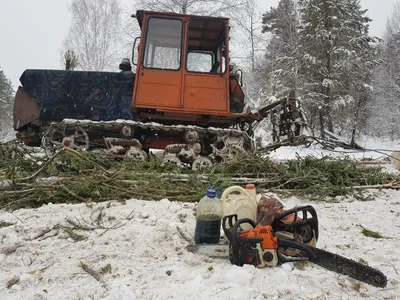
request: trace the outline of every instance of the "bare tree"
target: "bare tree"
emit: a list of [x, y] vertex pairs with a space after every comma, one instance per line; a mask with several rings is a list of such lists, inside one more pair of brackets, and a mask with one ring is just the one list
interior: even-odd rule
[[256, 58], [256, 53], [262, 46], [265, 50], [265, 45], [262, 45], [265, 40], [261, 38], [262, 20], [262, 16], [259, 10], [260, 5], [258, 0], [247, 0], [242, 6], [240, 10], [233, 11], [230, 16], [233, 24], [234, 30], [234, 34], [243, 38], [235, 38], [235, 40], [243, 46], [246, 50], [250, 49], [249, 53], [251, 65], [251, 71], [254, 72], [255, 70]]
[[[121, 41], [123, 49], [123, 57], [129, 58], [133, 60], [134, 63], [137, 59], [137, 55], [134, 59], [132, 56], [134, 39], [141, 36], [141, 30], [138, 23], [138, 19], [134, 18], [135, 12], [130, 9], [132, 8], [125, 5], [124, 7], [123, 5], [122, 22], [123, 22], [122, 27], [122, 37]], [[137, 48], [135, 53], [137, 54]]]
[[386, 29], [383, 36], [383, 40], [380, 44], [379, 49], [379, 54], [380, 58], [379, 65], [374, 69], [373, 84], [374, 89], [372, 99], [367, 105], [368, 113], [367, 126], [366, 130], [380, 136], [387, 136], [394, 140], [400, 138], [400, 125], [399, 121], [400, 109], [400, 105], [399, 101], [400, 95], [400, 8], [400, 0], [393, 5], [392, 14], [387, 20]]
[[120, 58], [119, 53], [121, 49], [120, 41], [121, 39], [121, 8], [118, 0], [73, 0], [68, 7], [72, 17], [72, 22], [68, 33], [64, 40], [64, 53], [68, 50], [73, 50], [79, 58], [79, 68], [83, 70], [107, 70], [112, 69]]
[[260, 10], [260, 0], [247, 0], [237, 11], [232, 11], [230, 15], [231, 29], [230, 39], [231, 43], [231, 55], [232, 63], [239, 65], [244, 73], [243, 79], [244, 85], [244, 91], [249, 105], [255, 108], [263, 104], [265, 97], [263, 93], [265, 82], [263, 74], [259, 71], [263, 68], [264, 57], [267, 45], [267, 40], [262, 33], [262, 14]]
[[[249, 28], [251, 32], [255, 33], [256, 27], [250, 28], [251, 24], [243, 20], [241, 25], [235, 22], [244, 18], [248, 18], [247, 14], [251, 13], [253, 18], [251, 23], [256, 24], [256, 6], [252, 7], [249, 3], [255, 3], [260, 0], [135, 0], [133, 9], [123, 9], [128, 12], [124, 18], [124, 38], [125, 56], [130, 57], [132, 53], [132, 48], [133, 40], [141, 34], [137, 24], [137, 20], [126, 16], [130, 16], [138, 10], [142, 9], [152, 11], [198, 15], [209, 16], [223, 16], [231, 19], [231, 36], [230, 34], [231, 45], [230, 50], [232, 59], [232, 54], [241, 53], [243, 49], [248, 50], [247, 46], [249, 38], [256, 43], [255, 35], [248, 38], [248, 31], [245, 35], [247, 40], [244, 40], [241, 36], [243, 32], [244, 28]], [[254, 45], [252, 53], [254, 54], [256, 49]], [[254, 63], [254, 56], [250, 54], [252, 58]], [[247, 45], [241, 48], [240, 45]], [[245, 14], [250, 8], [250, 12]]]
[[211, 16], [220, 15], [225, 15], [229, 16], [232, 11], [236, 11], [242, 7], [247, 1], [245, 0], [136, 0], [136, 6], [141, 9], [145, 9], [157, 11], [171, 12], [176, 13], [188, 14], [207, 15]]
[[393, 5], [392, 10], [392, 15], [388, 19], [386, 25], [386, 29], [384, 33], [384, 40], [388, 41], [389, 40], [394, 36], [392, 35], [398, 34], [400, 31], [400, 0]]

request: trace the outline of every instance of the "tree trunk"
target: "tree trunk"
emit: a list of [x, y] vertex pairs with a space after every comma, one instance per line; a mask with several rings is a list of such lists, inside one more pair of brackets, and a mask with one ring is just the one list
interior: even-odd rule
[[[324, 110], [325, 112], [325, 118], [327, 122], [328, 130], [333, 133], [333, 125], [331, 108], [332, 106], [332, 95], [331, 82], [329, 81], [325, 90], [326, 96], [324, 100], [325, 104]], [[327, 79], [332, 80], [332, 67], [331, 46], [326, 46], [329, 48], [325, 49], [326, 61], [327, 75]], [[332, 29], [331, 16], [330, 7], [328, 2], [324, 1], [325, 19], [325, 28], [329, 33]], [[329, 41], [332, 42], [332, 40]], [[325, 78], [322, 79], [325, 80]]]
[[251, 57], [252, 71], [254, 74], [255, 70], [255, 49], [254, 32], [253, 25], [253, 21], [251, 18], [251, 28], [250, 32], [251, 48]]
[[71, 66], [71, 60], [72, 59], [68, 58], [66, 60], [66, 70], [70, 70]]
[[363, 96], [359, 96], [358, 99], [356, 106], [356, 111], [355, 109], [354, 116], [353, 125], [351, 139], [350, 146], [354, 148], [355, 146], [355, 140], [356, 132], [358, 121], [358, 120], [360, 113], [362, 102], [361, 97]]
[[320, 135], [323, 140], [325, 138], [324, 125], [324, 117], [323, 113], [324, 111], [321, 107], [318, 112], [319, 116], [320, 130]]
[[187, 1], [184, 1], [182, 4], [181, 11], [182, 9], [182, 14], [187, 14], [187, 9], [188, 5]]

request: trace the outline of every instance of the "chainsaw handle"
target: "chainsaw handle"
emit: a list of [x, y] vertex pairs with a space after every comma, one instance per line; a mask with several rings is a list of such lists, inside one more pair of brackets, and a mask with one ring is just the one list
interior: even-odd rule
[[236, 235], [236, 232], [241, 224], [245, 224], [246, 223], [250, 224], [253, 228], [257, 225], [254, 221], [254, 220], [248, 218], [238, 219], [238, 215], [236, 214], [232, 214], [234, 215], [227, 215], [223, 217], [222, 222], [223, 229], [226, 236], [231, 241], [232, 231], [235, 225], [236, 226], [235, 233]]
[[[238, 215], [236, 214], [232, 214], [234, 215], [227, 215], [223, 217], [222, 223], [224, 231], [225, 232], [228, 228], [232, 228], [238, 219]], [[229, 227], [226, 226], [227, 220], [229, 223]]]
[[248, 223], [249, 224], [253, 227], [253, 228], [257, 226], [258, 225], [254, 222], [255, 221], [249, 218], [242, 218], [244, 219], [240, 219], [236, 221], [235, 225], [238, 227], [242, 224]]
[[[231, 215], [231, 219], [235, 218], [236, 220], [235, 224], [230, 228], [226, 231], [230, 244], [232, 248], [232, 252], [231, 263], [232, 263], [241, 267], [242, 263], [240, 260], [238, 245], [238, 233], [240, 225], [246, 223], [250, 224], [253, 228], [256, 227], [256, 224], [252, 219], [246, 218], [241, 219], [237, 220], [239, 216], [235, 215]], [[254, 240], [254, 242], [260, 242], [263, 240], [259, 241]], [[225, 231], [225, 227], [224, 225], [224, 229]]]

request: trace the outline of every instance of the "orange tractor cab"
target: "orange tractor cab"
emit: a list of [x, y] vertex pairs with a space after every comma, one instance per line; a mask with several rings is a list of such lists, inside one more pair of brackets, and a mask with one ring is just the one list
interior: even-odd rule
[[132, 105], [132, 109], [141, 121], [148, 119], [168, 120], [174, 123], [186, 122], [198, 125], [205, 125], [226, 126], [238, 123], [241, 117], [246, 117], [250, 111], [244, 111], [244, 95], [238, 80], [238, 74], [230, 72], [229, 59], [229, 19], [208, 17], [182, 15], [178, 14], [138, 11], [136, 16], [142, 31], [137, 59], [136, 75]]
[[195, 169], [254, 150], [253, 129], [262, 120], [270, 115], [273, 126], [274, 142], [285, 136], [291, 138], [300, 134], [303, 119], [295, 98], [291, 97], [274, 102], [255, 112], [246, 107], [244, 94], [242, 90], [242, 72], [230, 66], [229, 47], [229, 19], [221, 18], [146, 11], [140, 10], [135, 14], [141, 29], [141, 35], [133, 43], [132, 63], [137, 67], [134, 73], [129, 59], [124, 59], [119, 67], [121, 72], [27, 69], [20, 77], [21, 84], [16, 95], [14, 107], [14, 129], [18, 131], [17, 137], [29, 145], [43, 147], [47, 155], [51, 156], [63, 146], [83, 150], [102, 148], [108, 153], [138, 160], [147, 160], [150, 148], [164, 149], [164, 163], [186, 164]]

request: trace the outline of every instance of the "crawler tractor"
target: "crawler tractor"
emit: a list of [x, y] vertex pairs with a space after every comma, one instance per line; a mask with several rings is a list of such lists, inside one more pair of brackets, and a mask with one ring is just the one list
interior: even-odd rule
[[[254, 151], [256, 146], [253, 138], [255, 126], [269, 115], [274, 126], [275, 143], [283, 138], [290, 139], [300, 135], [304, 118], [293, 96], [275, 102], [255, 112], [246, 105], [242, 85], [242, 72], [230, 64], [229, 49], [229, 19], [220, 17], [209, 17], [139, 10], [136, 15], [142, 34], [133, 41], [132, 59], [123, 59], [119, 67], [120, 72], [26, 69], [20, 78], [21, 85], [17, 91], [14, 108], [14, 126], [18, 138], [28, 145], [43, 147], [47, 155], [51, 156], [62, 147], [84, 150], [103, 148], [107, 153], [138, 160], [146, 160], [150, 149], [164, 149], [164, 163], [186, 164], [195, 169], [228, 159], [242, 152]], [[131, 60], [135, 67], [132, 72]]]

